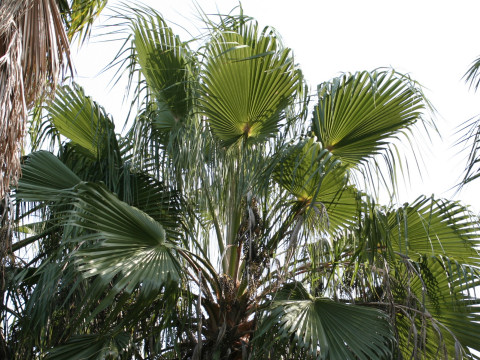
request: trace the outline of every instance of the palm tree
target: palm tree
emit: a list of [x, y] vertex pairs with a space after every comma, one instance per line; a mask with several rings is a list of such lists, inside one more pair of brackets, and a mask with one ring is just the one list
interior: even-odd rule
[[[22, 178], [15, 193], [18, 218], [17, 233], [6, 278], [7, 292], [2, 314], [8, 355], [13, 358], [88, 359], [381, 359], [480, 358], [469, 350], [480, 348], [479, 302], [472, 293], [479, 282], [479, 221], [457, 202], [423, 197], [399, 207], [378, 205], [369, 182], [381, 168], [379, 157], [390, 166], [385, 182], [394, 181], [399, 162], [394, 139], [412, 139], [416, 124], [424, 124], [427, 103], [417, 83], [390, 69], [346, 74], [319, 85], [312, 116], [309, 112], [310, 97], [289, 48], [284, 47], [274, 29], [261, 27], [242, 12], [213, 18], [203, 17], [207, 30], [195, 47], [177, 37], [162, 17], [151, 8], [131, 9], [126, 46], [120, 53], [131, 80], [140, 79], [133, 91], [139, 109], [132, 127], [123, 135], [117, 134], [111, 117], [76, 84], [60, 88], [54, 101], [46, 107], [38, 142], [24, 161]], [[52, 151], [37, 150], [41, 142], [50, 142]]]

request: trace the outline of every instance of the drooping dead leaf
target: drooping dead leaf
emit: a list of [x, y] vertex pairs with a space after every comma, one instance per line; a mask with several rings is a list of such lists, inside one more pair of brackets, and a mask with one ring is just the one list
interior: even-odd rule
[[16, 185], [20, 174], [20, 157], [23, 144], [28, 111], [39, 99], [52, 96], [59, 79], [64, 75], [65, 65], [71, 66], [70, 59], [69, 44], [57, 5], [55, 0], [1, 0], [0, 5], [0, 199], [9, 191], [10, 185]]

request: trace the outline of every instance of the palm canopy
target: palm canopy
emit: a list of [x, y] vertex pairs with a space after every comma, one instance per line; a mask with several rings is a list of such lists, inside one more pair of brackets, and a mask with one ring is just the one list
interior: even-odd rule
[[[391, 70], [355, 73], [321, 85], [313, 117], [309, 119], [301, 75], [290, 52], [271, 28], [260, 30], [256, 22], [243, 14], [206, 18], [207, 34], [196, 49], [176, 36], [162, 16], [150, 8], [132, 9], [123, 60], [132, 78], [140, 79], [135, 94], [140, 106], [131, 129], [122, 135], [116, 133], [111, 117], [77, 85], [62, 87], [53, 102], [45, 106], [40, 141], [50, 140], [56, 144], [55, 152], [37, 151], [25, 157], [22, 179], [15, 194], [19, 211], [17, 242], [12, 245], [12, 262], [7, 275], [6, 310], [1, 313], [9, 325], [5, 352], [23, 358], [73, 359], [129, 358], [202, 359], [306, 359], [477, 358], [468, 348], [479, 349], [478, 301], [472, 293], [478, 284], [478, 220], [456, 202], [425, 198], [399, 207], [378, 205], [368, 193], [353, 183], [351, 173], [389, 150], [391, 140], [411, 131], [427, 104], [413, 81]], [[31, 258], [23, 265], [15, 256], [30, 248]]]

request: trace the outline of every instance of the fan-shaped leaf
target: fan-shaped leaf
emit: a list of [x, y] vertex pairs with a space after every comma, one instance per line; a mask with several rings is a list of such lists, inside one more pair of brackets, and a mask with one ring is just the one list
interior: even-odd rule
[[151, 14], [139, 14], [132, 24], [134, 35], [134, 47], [141, 71], [145, 77], [148, 85], [157, 100], [156, 107], [156, 116], [154, 120], [156, 126], [161, 129], [168, 129], [186, 116], [189, 110], [188, 82], [189, 72], [189, 51], [186, 44], [183, 44], [168, 26], [159, 14], [152, 10]]
[[62, 134], [84, 150], [86, 155], [94, 159], [102, 155], [103, 149], [118, 149], [118, 145], [113, 131], [114, 127], [113, 123], [109, 118], [104, 109], [90, 98], [86, 96], [82, 88], [75, 84], [73, 88], [66, 86], [61, 87], [58, 91], [55, 100], [48, 108], [50, 118], [55, 128]]
[[388, 215], [391, 228], [391, 240], [395, 250], [411, 257], [415, 255], [445, 256], [463, 263], [478, 265], [478, 253], [480, 228], [466, 208], [455, 202], [430, 198], [421, 197], [412, 204], [406, 204], [401, 208]]
[[130, 292], [141, 283], [145, 292], [157, 291], [168, 281], [180, 281], [180, 269], [175, 248], [175, 244], [166, 240], [164, 227], [143, 212], [123, 202], [100, 186], [92, 184], [86, 184], [79, 187], [78, 192], [79, 201], [75, 203], [77, 210], [73, 224], [82, 229], [95, 231], [77, 240], [95, 240], [94, 244], [83, 247], [76, 255], [78, 267], [87, 277], [99, 275], [109, 281], [119, 274], [122, 274], [116, 283], [114, 293], [123, 290]]
[[201, 107], [215, 135], [227, 144], [231, 144], [243, 136], [247, 139], [261, 140], [271, 136], [276, 133], [284, 116], [283, 112], [288, 105], [292, 103], [294, 95], [300, 84], [300, 75], [295, 69], [289, 48], [282, 48], [278, 38], [273, 30], [266, 28], [259, 33], [257, 23], [246, 23], [235, 29], [220, 31], [215, 34], [208, 46], [208, 60], [203, 77], [203, 94], [201, 98]]
[[402, 131], [410, 127], [421, 118], [421, 113], [425, 106], [425, 99], [419, 88], [407, 77], [392, 71], [383, 71], [370, 73], [365, 71], [356, 73], [351, 75], [347, 74], [318, 86], [319, 103], [315, 108], [313, 123], [313, 131], [325, 148], [340, 158], [344, 164], [354, 166], [387, 149], [388, 143], [387, 139], [398, 136]]
[[278, 332], [280, 339], [291, 340], [299, 349], [307, 349], [313, 358], [328, 359], [387, 359], [391, 354], [391, 343], [393, 336], [386, 314], [376, 309], [338, 303], [326, 298], [314, 298], [300, 299], [296, 296], [296, 300], [286, 300], [274, 301], [270, 308], [267, 316], [260, 325], [259, 334], [263, 332]]
[[22, 168], [23, 175], [20, 181], [16, 194], [17, 198], [29, 201], [40, 201], [45, 200], [49, 201], [80, 183], [81, 179], [66, 166], [54, 155], [46, 151], [39, 151], [28, 156]]
[[[399, 296], [405, 292], [398, 293], [396, 301], [400, 304], [396, 320], [399, 333], [399, 346], [405, 357], [409, 357], [416, 352], [425, 359], [440, 358], [462, 358], [461, 353], [470, 353], [467, 347], [480, 351], [480, 345], [480, 300], [475, 297], [475, 287], [479, 287], [480, 281], [478, 275], [471, 276], [471, 272], [458, 264], [447, 261], [443, 263], [434, 257], [430, 257], [422, 262], [416, 274], [410, 277], [408, 285], [411, 289], [410, 300]], [[413, 301], [412, 294], [416, 300], [416, 306]], [[420, 336], [424, 337], [421, 341]]]
[[322, 148], [321, 144], [311, 139], [301, 142], [289, 148], [281, 158], [276, 167], [274, 173], [275, 180], [288, 191], [297, 198], [298, 202], [313, 206], [325, 207], [332, 231], [340, 226], [346, 224], [356, 216], [357, 205], [355, 188], [347, 185], [345, 169], [341, 167], [340, 161], [336, 160], [328, 150]]

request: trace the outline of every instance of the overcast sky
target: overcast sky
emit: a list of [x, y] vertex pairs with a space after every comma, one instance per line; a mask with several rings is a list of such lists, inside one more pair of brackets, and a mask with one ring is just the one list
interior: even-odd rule
[[[300, 65], [313, 94], [317, 84], [337, 76], [342, 72], [374, 69], [378, 67], [392, 67], [401, 72], [407, 73], [426, 88], [425, 93], [437, 110], [436, 121], [443, 138], [434, 137], [431, 143], [424, 135], [422, 148], [424, 164], [423, 181], [414, 172], [411, 187], [403, 190], [399, 202], [412, 201], [421, 194], [452, 198], [454, 192], [450, 190], [458, 181], [465, 164], [466, 153], [458, 155], [460, 148], [452, 148], [453, 144], [458, 137], [454, 132], [461, 123], [480, 113], [480, 93], [476, 94], [463, 82], [462, 77], [474, 59], [480, 55], [480, 29], [477, 24], [480, 11], [480, 1], [467, 0], [451, 1], [415, 0], [392, 1], [382, 0], [316, 0], [285, 1], [281, 0], [243, 0], [242, 4], [245, 14], [255, 17], [262, 26], [269, 25], [277, 29], [282, 36], [285, 45], [293, 49], [296, 63]], [[112, 114], [119, 125], [125, 120], [127, 107], [121, 106], [124, 92], [123, 84], [111, 90], [111, 72], [98, 76], [99, 71], [114, 57], [117, 44], [96, 43], [93, 38], [88, 46], [84, 45], [74, 57], [77, 73], [77, 80], [93, 98], [101, 104]], [[195, 33], [194, 19], [198, 15], [192, 0], [161, 1], [157, 0], [142, 1], [158, 10], [184, 40], [190, 40], [187, 34], [173, 23], [178, 23]], [[454, 197], [471, 206], [477, 214], [480, 210], [480, 179]], [[199, 4], [206, 13], [227, 13], [239, 3], [232, 0], [197, 0]], [[120, 1], [110, 0], [109, 5]]]

